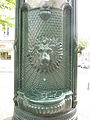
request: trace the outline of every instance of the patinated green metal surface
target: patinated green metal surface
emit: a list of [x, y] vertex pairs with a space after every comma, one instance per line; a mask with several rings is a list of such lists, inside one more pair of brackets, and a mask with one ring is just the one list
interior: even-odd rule
[[55, 0], [57, 1], [49, 0], [42, 0], [39, 4], [39, 2], [33, 0], [25, 2], [24, 0], [16, 0], [16, 29], [15, 52], [15, 88], [14, 92], [15, 96], [14, 95], [15, 108], [14, 113], [13, 120], [76, 120], [77, 118], [76, 110], [77, 98], [77, 91], [76, 93], [77, 87], [77, 74], [76, 65], [77, 67], [76, 60], [77, 62], [76, 56], [77, 48], [76, 50], [77, 43], [76, 38], [77, 40], [76, 27], [76, 0], [69, 1], [67, 0]]

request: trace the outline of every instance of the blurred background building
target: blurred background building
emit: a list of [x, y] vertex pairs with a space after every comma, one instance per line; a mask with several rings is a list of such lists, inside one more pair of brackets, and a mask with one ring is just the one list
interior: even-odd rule
[[[15, 19], [14, 19], [10, 21], [13, 25], [12, 27], [6, 25], [5, 27], [7, 28], [4, 30], [3, 31], [3, 27], [4, 26], [0, 25], [0, 60], [9, 60], [13, 58], [13, 48], [15, 37], [15, 28], [14, 23], [15, 25]], [[4, 14], [8, 14], [10, 17], [15, 18], [15, 10], [10, 10], [12, 11], [9, 10], [5, 11], [7, 10], [1, 12], [4, 12]]]

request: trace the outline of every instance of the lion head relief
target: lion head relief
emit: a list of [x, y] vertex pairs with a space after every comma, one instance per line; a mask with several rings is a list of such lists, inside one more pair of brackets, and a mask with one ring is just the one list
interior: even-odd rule
[[37, 72], [42, 72], [47, 73], [52, 72], [58, 69], [59, 69], [61, 61], [62, 61], [63, 55], [63, 47], [62, 42], [59, 42], [61, 41], [57, 38], [49, 38], [42, 36], [43, 37], [39, 37], [35, 42], [30, 41], [30, 43], [28, 45], [28, 53], [27, 55], [28, 61], [32, 67], [32, 68], [36, 69]]

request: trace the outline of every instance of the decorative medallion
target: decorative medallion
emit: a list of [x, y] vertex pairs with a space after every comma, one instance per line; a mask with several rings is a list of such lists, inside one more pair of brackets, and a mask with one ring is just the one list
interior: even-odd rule
[[34, 44], [30, 43], [28, 45], [28, 53], [27, 55], [28, 61], [34, 70], [35, 69], [37, 70], [35, 71], [42, 73], [42, 72], [44, 73], [48, 73], [53, 72], [60, 68], [60, 64], [62, 60], [63, 56], [63, 47], [62, 42], [59, 42], [61, 41], [57, 38], [49, 38], [43, 36], [39, 37], [35, 42], [32, 43]]
[[43, 6], [42, 8], [41, 6], [40, 12], [40, 16], [42, 20], [48, 20], [50, 18], [51, 14], [50, 8], [47, 6]]

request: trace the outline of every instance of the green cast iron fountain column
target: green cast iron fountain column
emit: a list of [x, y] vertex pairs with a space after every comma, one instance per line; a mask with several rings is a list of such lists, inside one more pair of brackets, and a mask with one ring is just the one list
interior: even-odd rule
[[77, 102], [77, 52], [76, 46], [77, 47], [76, 12], [76, 0], [26, 0], [28, 1], [22, 0], [16, 0], [16, 36], [14, 48], [15, 48], [15, 67], [14, 100], [15, 106], [14, 111], [13, 120], [77, 120], [77, 112], [76, 108]]

